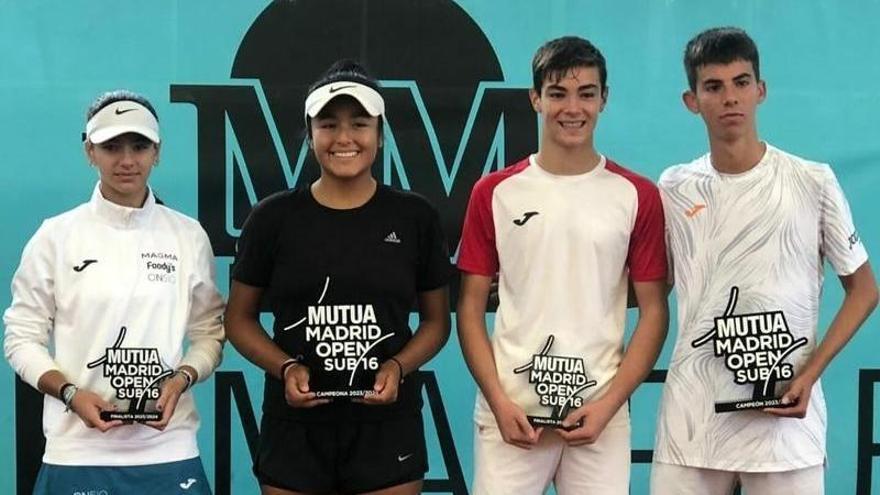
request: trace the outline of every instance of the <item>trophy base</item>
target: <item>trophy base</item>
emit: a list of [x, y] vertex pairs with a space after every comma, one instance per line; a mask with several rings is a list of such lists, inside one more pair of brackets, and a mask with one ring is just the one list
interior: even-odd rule
[[781, 408], [792, 407], [797, 403], [792, 403], [785, 405], [781, 403], [781, 398], [768, 398], [764, 399], [752, 399], [736, 401], [715, 403], [715, 413], [722, 413], [769, 408]]
[[355, 398], [368, 396], [377, 393], [373, 390], [370, 389], [366, 390], [332, 390], [316, 391], [315, 393], [317, 398], [327, 398], [331, 399], [336, 398]]
[[162, 413], [158, 412], [136, 412], [114, 411], [100, 411], [100, 418], [104, 421], [112, 421], [119, 420], [129, 422], [142, 422], [157, 421], [161, 420]]
[[534, 427], [548, 427], [562, 429], [569, 431], [582, 426], [583, 422], [581, 421], [570, 427], [563, 427], [563, 419], [546, 417], [531, 416], [527, 416], [529, 423]]

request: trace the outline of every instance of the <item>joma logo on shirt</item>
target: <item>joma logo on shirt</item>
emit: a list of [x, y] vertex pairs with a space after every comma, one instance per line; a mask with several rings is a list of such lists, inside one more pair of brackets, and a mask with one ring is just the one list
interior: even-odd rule
[[528, 220], [540, 213], [536, 211], [528, 211], [530, 212], [525, 212], [521, 218], [515, 219], [513, 221], [514, 224], [518, 226], [523, 226]]
[[75, 272], [81, 272], [90, 265], [99, 261], [95, 259], [84, 259], [81, 265], [76, 266], [72, 267]]
[[705, 204], [699, 203], [701, 204], [696, 204], [692, 207], [686, 210], [685, 209], [685, 214], [688, 218], [692, 218], [696, 216], [700, 211], [706, 208]]

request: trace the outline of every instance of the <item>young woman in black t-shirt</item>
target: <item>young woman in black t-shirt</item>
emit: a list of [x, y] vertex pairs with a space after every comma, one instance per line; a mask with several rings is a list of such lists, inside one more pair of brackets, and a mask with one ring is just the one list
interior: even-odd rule
[[[245, 357], [266, 371], [261, 438], [254, 468], [264, 494], [372, 493], [387, 495], [419, 494], [427, 464], [418, 382], [404, 379], [438, 352], [449, 336], [447, 283], [451, 273], [448, 251], [436, 210], [421, 196], [379, 184], [370, 171], [382, 143], [384, 104], [377, 85], [356, 62], [339, 61], [311, 86], [304, 105], [309, 144], [321, 168], [320, 179], [307, 186], [271, 195], [253, 208], [240, 237], [226, 319], [228, 339]], [[271, 339], [259, 322], [260, 302], [264, 299], [275, 318]], [[412, 303], [417, 303], [419, 318], [415, 333], [408, 327]]]

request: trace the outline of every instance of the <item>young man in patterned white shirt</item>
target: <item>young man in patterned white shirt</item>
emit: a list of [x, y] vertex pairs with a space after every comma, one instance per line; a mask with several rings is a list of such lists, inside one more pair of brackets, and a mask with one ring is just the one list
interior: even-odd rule
[[[831, 360], [846, 344], [877, 304], [877, 285], [843, 193], [830, 167], [783, 152], [758, 138], [756, 123], [757, 106], [766, 98], [766, 83], [760, 79], [758, 51], [752, 39], [739, 28], [713, 28], [699, 34], [687, 44], [684, 60], [690, 86], [683, 97], [686, 107], [705, 121], [711, 151], [688, 164], [671, 167], [662, 174], [659, 184], [666, 218], [670, 271], [678, 299], [678, 336], [664, 391], [658, 426], [651, 485], [653, 495], [730, 494], [738, 482], [748, 495], [811, 495], [824, 493], [826, 412], [819, 377]], [[817, 339], [818, 313], [826, 258], [838, 276], [846, 295], [823, 340]]]

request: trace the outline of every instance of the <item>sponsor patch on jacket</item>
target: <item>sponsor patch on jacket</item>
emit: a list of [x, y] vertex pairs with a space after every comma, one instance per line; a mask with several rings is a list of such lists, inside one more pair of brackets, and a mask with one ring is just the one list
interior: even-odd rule
[[175, 253], [155, 252], [143, 252], [141, 255], [142, 262], [145, 263], [147, 281], [172, 284], [177, 282], [177, 273], [178, 258]]

